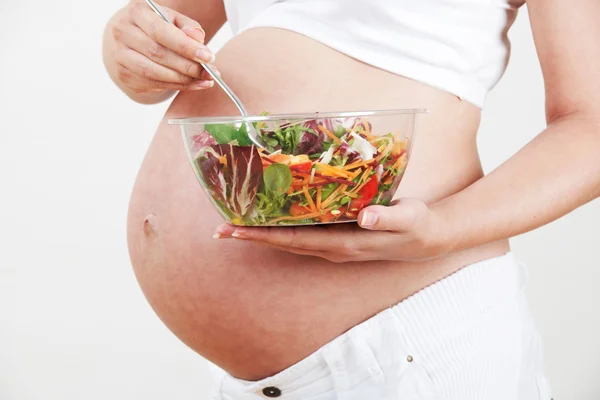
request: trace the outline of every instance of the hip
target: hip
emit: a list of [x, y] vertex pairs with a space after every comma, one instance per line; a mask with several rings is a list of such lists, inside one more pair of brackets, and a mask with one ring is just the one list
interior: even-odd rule
[[278, 397], [288, 400], [325, 400], [334, 399], [349, 400], [371, 398], [382, 399], [456, 400], [487, 399], [550, 400], [550, 388], [544, 372], [541, 341], [528, 307], [524, 291], [526, 278], [524, 268], [510, 252], [502, 256], [472, 264], [424, 289], [345, 332], [307, 357], [276, 375], [257, 381], [248, 381], [234, 378], [213, 364], [209, 365], [218, 384], [213, 399], [224, 400]]

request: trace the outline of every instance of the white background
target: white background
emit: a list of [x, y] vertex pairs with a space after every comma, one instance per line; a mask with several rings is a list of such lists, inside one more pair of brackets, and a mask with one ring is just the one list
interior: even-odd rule
[[[56, 1], [0, 1], [0, 260], [0, 400], [187, 399], [205, 400], [210, 384], [203, 361], [183, 345], [160, 323], [144, 300], [130, 268], [125, 239], [125, 218], [130, 190], [146, 148], [168, 104], [153, 106], [136, 105], [118, 92], [103, 70], [101, 59], [101, 40], [104, 24], [123, 1]], [[600, 295], [595, 288], [600, 277], [600, 200], [546, 227], [513, 240], [515, 253], [530, 265], [529, 298], [545, 342], [548, 370], [557, 400], [600, 399], [600, 312]], [[544, 127], [543, 86], [526, 12], [522, 11], [512, 31], [513, 57], [505, 77], [489, 97], [480, 134], [480, 148], [487, 172], [520, 148]], [[231, 35], [226, 29], [210, 45], [216, 51]]]

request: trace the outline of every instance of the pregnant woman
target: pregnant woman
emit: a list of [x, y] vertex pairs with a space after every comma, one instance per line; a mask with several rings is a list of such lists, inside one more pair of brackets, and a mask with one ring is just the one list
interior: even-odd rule
[[[600, 3], [596, 0], [528, 0], [529, 14], [546, 86], [547, 129], [496, 170], [484, 177], [476, 146], [476, 136], [486, 96], [503, 74], [510, 53], [507, 32], [524, 0], [163, 0], [161, 6], [177, 26], [167, 24], [143, 1], [133, 1], [115, 14], [105, 33], [105, 65], [116, 84], [134, 101], [150, 104], [168, 100], [178, 91], [149, 148], [133, 190], [128, 219], [128, 238], [132, 263], [143, 292], [160, 318], [182, 341], [209, 361], [217, 381], [215, 399], [262, 399], [313, 400], [339, 399], [550, 400], [552, 394], [544, 372], [540, 340], [524, 297], [524, 270], [509, 248], [508, 238], [547, 224], [600, 195], [600, 23]], [[394, 205], [366, 207], [358, 216], [360, 223], [300, 228], [234, 228], [224, 223], [198, 183], [182, 145], [178, 128], [167, 125], [168, 118], [237, 115], [234, 105], [197, 62], [212, 63], [252, 112], [291, 113], [427, 107], [430, 113], [420, 120], [418, 139]], [[215, 56], [204, 45], [227, 20], [237, 34]]]

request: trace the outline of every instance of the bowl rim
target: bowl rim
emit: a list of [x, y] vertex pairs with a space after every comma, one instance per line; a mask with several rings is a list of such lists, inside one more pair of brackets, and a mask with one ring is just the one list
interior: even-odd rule
[[425, 108], [407, 108], [405, 109], [391, 109], [369, 110], [357, 111], [335, 112], [294, 113], [261, 115], [237, 116], [214, 116], [200, 117], [178, 118], [172, 118], [168, 120], [168, 125], [188, 125], [212, 123], [239, 123], [269, 121], [275, 121], [285, 119], [302, 119], [337, 118], [360, 117], [376, 116], [379, 115], [410, 114], [414, 115], [421, 114], [425, 114], [430, 111]]

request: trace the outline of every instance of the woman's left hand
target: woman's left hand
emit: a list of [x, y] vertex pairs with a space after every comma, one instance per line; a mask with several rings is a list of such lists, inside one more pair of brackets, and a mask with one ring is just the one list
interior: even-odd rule
[[418, 261], [440, 256], [445, 250], [445, 242], [442, 238], [440, 217], [422, 201], [413, 199], [404, 199], [387, 206], [371, 206], [362, 210], [358, 216], [358, 224], [332, 224], [320, 226], [292, 227], [237, 227], [226, 224], [219, 227], [214, 238], [230, 238], [250, 241], [296, 254], [319, 257], [338, 263], [358, 261], [387, 260]]

